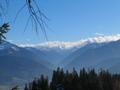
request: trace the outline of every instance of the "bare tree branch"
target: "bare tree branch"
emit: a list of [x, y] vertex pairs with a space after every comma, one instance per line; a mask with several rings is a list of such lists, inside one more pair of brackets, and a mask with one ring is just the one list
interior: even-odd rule
[[[16, 14], [14, 19], [12, 20], [16, 21], [16, 20], [19, 16], [19, 15], [23, 9], [25, 9], [29, 11], [25, 13], [29, 13], [28, 17], [28, 21], [27, 19], [24, 31], [27, 29], [29, 23], [33, 24], [32, 25], [32, 27], [36, 32], [38, 35], [40, 29], [44, 35], [46, 40], [48, 40], [46, 31], [47, 23], [46, 25], [46, 20], [48, 20], [48, 19], [44, 13], [40, 10], [39, 6], [36, 1], [37, 0], [24, 0], [25, 3], [24, 4], [19, 10], [18, 8], [18, 12]], [[0, 16], [2, 20], [2, 16], [6, 14], [5, 13], [4, 10], [5, 12], [5, 7], [9, 4], [10, 0], [5, 0], [3, 5], [1, 2], [0, 5]]]

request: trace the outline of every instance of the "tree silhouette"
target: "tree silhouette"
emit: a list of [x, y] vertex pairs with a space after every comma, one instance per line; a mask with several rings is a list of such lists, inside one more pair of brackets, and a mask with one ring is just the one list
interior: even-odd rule
[[117, 75], [112, 74], [107, 71], [102, 70], [100, 73], [96, 72], [94, 69], [86, 71], [85, 69], [80, 70], [80, 71], [79, 75], [78, 72], [74, 69], [73, 68], [73, 72], [70, 72], [66, 71], [66, 74], [63, 70], [63, 69], [58, 68], [55, 72], [54, 70], [53, 73], [52, 80], [48, 81], [48, 79], [44, 78], [43, 74], [40, 79], [34, 79], [30, 84], [26, 85], [25, 84], [25, 89], [23, 90], [120, 90], [120, 74], [115, 74]]
[[3, 34], [6, 34], [8, 32], [9, 28], [9, 24], [8, 23], [4, 23], [0, 28], [0, 42], [1, 44], [3, 40], [6, 39], [5, 35]]

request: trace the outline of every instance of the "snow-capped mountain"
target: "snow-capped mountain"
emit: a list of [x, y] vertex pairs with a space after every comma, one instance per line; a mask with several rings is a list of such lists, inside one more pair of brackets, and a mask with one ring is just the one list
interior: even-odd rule
[[64, 67], [62, 68], [71, 70], [74, 67], [78, 70], [83, 67], [90, 68], [94, 68], [99, 69], [101, 68], [108, 69], [113, 72], [120, 72], [120, 70], [118, 69], [120, 65], [120, 54], [119, 56], [120, 50], [120, 34], [116, 34], [118, 35], [104, 36], [99, 36], [82, 40], [75, 42], [48, 42], [40, 44], [34, 45], [16, 45], [8, 42], [4, 42], [1, 44], [0, 45], [0, 72], [2, 72], [2, 74], [0, 76], [0, 85], [5, 84], [13, 84], [17, 82], [19, 83], [24, 82], [29, 79], [31, 79], [36, 76], [43, 73], [43, 74], [50, 75], [51, 71], [51, 69], [55, 69], [57, 67]]
[[42, 52], [42, 56], [40, 53], [40, 57], [56, 66], [56, 67], [60, 66], [60, 67], [62, 66], [63, 67], [70, 63], [71, 61], [75, 62], [74, 61], [76, 58], [78, 56], [84, 52], [88, 50], [93, 48], [97, 48], [105, 45], [110, 43], [111, 42], [118, 42], [116, 41], [120, 40], [120, 34], [116, 34], [118, 35], [114, 35], [106, 36], [102, 35], [86, 39], [83, 39], [79, 41], [75, 42], [58, 42], [60, 41], [49, 42], [33, 45], [29, 44], [31, 45], [27, 44], [29, 45], [20, 45], [20, 47], [26, 48], [32, 52], [36, 53], [37, 54]]
[[88, 44], [95, 43], [106, 43], [114, 41], [120, 40], [120, 34], [116, 34], [118, 35], [105, 35], [107, 36], [103, 35], [100, 35], [93, 37], [85, 39], [81, 39], [80, 41], [72, 42], [64, 42], [56, 41], [50, 42], [50, 41], [45, 43], [35, 44], [22, 44], [18, 46], [25, 47], [31, 47], [44, 49], [48, 50], [49, 48], [58, 49], [64, 49], [62, 50], [67, 49], [80, 48]]
[[[120, 40], [116, 41], [110, 42], [109, 43], [103, 44], [99, 46], [99, 43], [97, 46], [93, 47], [93, 44], [91, 44], [79, 49], [74, 52], [69, 56], [66, 58], [70, 60], [69, 64], [68, 62], [65, 68], [72, 69], [74, 66], [77, 69], [85, 67], [90, 68], [88, 67], [100, 69], [101, 68], [107, 69], [111, 68], [111, 67], [119, 62], [120, 62], [120, 58], [119, 60], [120, 56], [119, 54], [120, 52]], [[74, 56], [72, 59], [71, 56]], [[119, 71], [120, 73], [120, 70]]]

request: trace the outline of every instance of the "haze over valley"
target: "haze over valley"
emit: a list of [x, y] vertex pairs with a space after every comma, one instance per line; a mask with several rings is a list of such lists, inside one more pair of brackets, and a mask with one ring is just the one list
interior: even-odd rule
[[[113, 73], [120, 73], [120, 54], [119, 56], [120, 50], [120, 36], [118, 33], [117, 35], [105, 36], [99, 36], [90, 38], [76, 42], [50, 42], [34, 45], [16, 45], [6, 41], [0, 45], [0, 67], [1, 65], [0, 72], [1, 72], [0, 77], [1, 82], [0, 83], [2, 85], [10, 85], [15, 84], [17, 83], [22, 85], [24, 83], [29, 81], [36, 76], [36, 77], [42, 74], [43, 74], [50, 77], [51, 79], [52, 71], [58, 67], [64, 68], [64, 70], [70, 70], [70, 71], [74, 68], [77, 70], [84, 68], [94, 68], [97, 70], [104, 69], [108, 70]], [[12, 84], [11, 82], [12, 80]]]

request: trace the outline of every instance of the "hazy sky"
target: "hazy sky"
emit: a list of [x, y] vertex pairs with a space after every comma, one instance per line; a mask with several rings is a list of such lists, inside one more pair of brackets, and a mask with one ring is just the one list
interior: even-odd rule
[[[81, 39], [89, 37], [95, 35], [96, 33], [108, 35], [109, 34], [115, 34], [120, 33], [120, 0], [38, 0], [40, 1], [40, 5], [39, 3], [41, 9], [46, 15], [50, 20], [49, 19], [48, 24], [49, 28], [47, 30], [47, 34], [50, 42], [51, 41], [77, 41]], [[9, 18], [7, 18], [11, 24], [11, 30], [7, 35], [8, 40], [12, 40], [17, 43], [38, 43], [46, 41], [44, 39], [44, 38], [43, 34], [36, 35], [35, 32], [33, 32], [30, 26], [30, 24], [26, 32], [24, 32], [24, 27], [28, 17], [27, 14], [25, 14], [27, 11], [25, 8], [20, 14], [16, 22], [17, 23], [13, 23], [13, 18], [17, 12], [17, 8], [18, 9], [25, 3], [21, 2], [25, 0], [11, 0], [13, 1], [12, 4], [10, 2], [9, 9]]]

